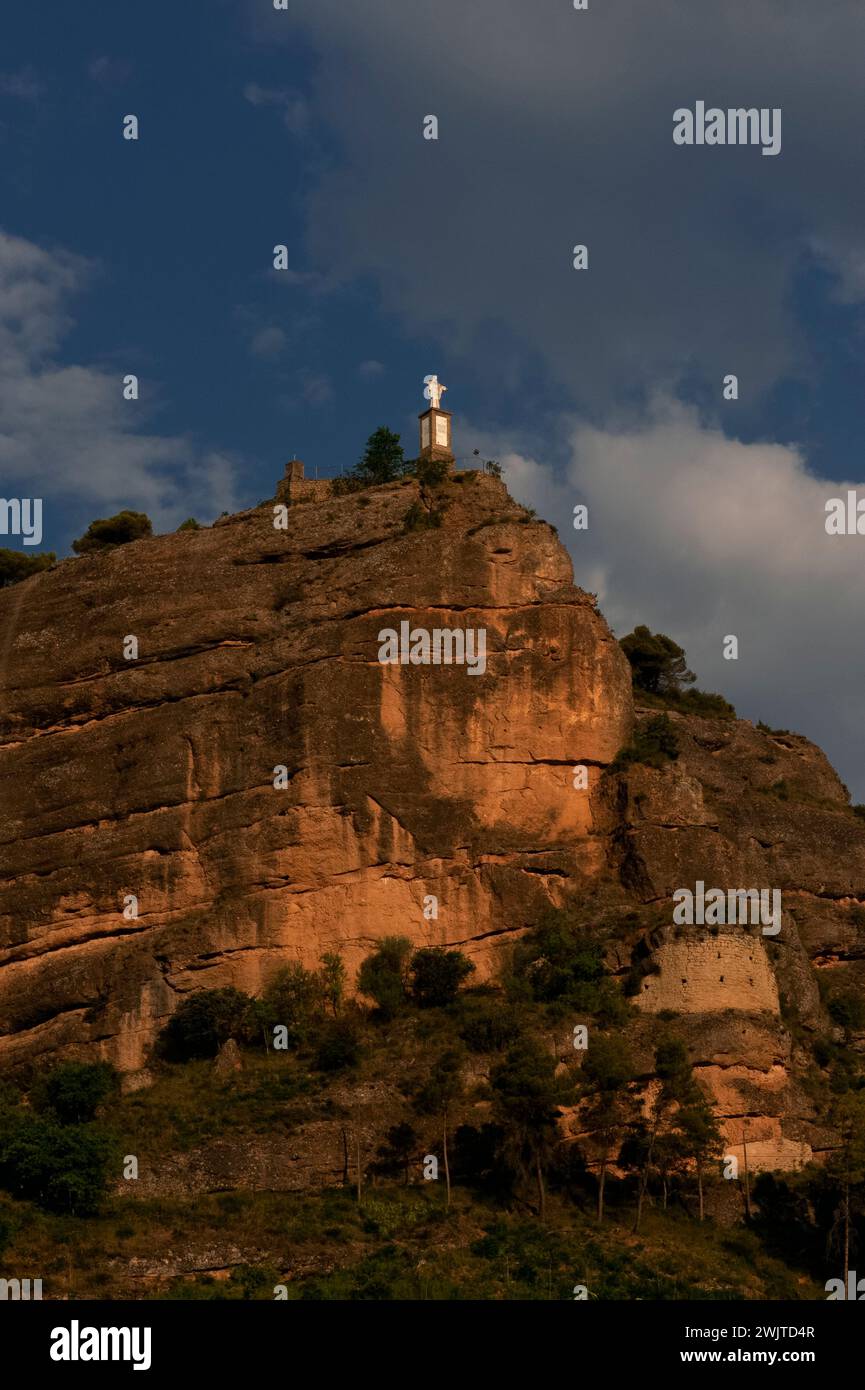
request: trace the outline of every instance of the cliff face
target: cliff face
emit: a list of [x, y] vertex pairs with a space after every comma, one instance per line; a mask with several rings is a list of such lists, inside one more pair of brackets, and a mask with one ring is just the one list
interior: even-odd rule
[[[573, 766], [587, 765], [591, 789], [630, 731], [632, 711], [628, 666], [590, 597], [574, 587], [569, 559], [547, 524], [531, 521], [493, 478], [472, 474], [449, 485], [443, 526], [405, 535], [403, 521], [419, 490], [406, 483], [288, 509], [286, 529], [276, 529], [271, 505], [229, 519], [211, 529], [149, 539], [94, 557], [73, 560], [0, 595], [2, 635], [0, 1066], [66, 1047], [136, 1070], [181, 993], [232, 984], [253, 992], [287, 958], [314, 964], [327, 948], [340, 948], [350, 972], [383, 934], [406, 934], [418, 944], [458, 943], [487, 970], [495, 942], [604, 870], [606, 841], [595, 833], [591, 795], [573, 786]], [[485, 629], [487, 667], [381, 665], [379, 632], [405, 621], [424, 629]], [[127, 638], [138, 640], [138, 659], [124, 659]], [[423, 915], [427, 895], [437, 898], [437, 917]], [[137, 897], [138, 917], [122, 913], [129, 895]]]
[[[633, 898], [658, 911], [658, 925], [629, 942], [650, 973], [644, 975], [634, 1002], [647, 1014], [675, 1010], [699, 1076], [713, 1098], [731, 1152], [743, 1162], [743, 1132], [751, 1168], [795, 1168], [833, 1144], [834, 1140], [817, 1120], [815, 1100], [827, 1081], [814, 1068], [811, 1046], [818, 1034], [843, 1038], [822, 1007], [818, 983], [819, 971], [829, 971], [831, 989], [865, 994], [865, 823], [851, 812], [848, 793], [820, 750], [800, 735], [759, 729], [745, 721], [704, 719], [672, 714], [681, 753], [661, 771], [637, 765], [610, 787], [610, 822], [618, 872]], [[699, 881], [708, 889], [775, 889], [781, 893], [780, 929], [764, 932], [761, 924], [674, 925], [672, 895], [681, 887], [693, 891]], [[638, 725], [656, 712], [637, 709]]]
[[[449, 481], [437, 499], [442, 525], [406, 533], [406, 512], [429, 505], [413, 481], [289, 507], [281, 530], [270, 504], [224, 520], [211, 529], [147, 539], [102, 555], [69, 561], [0, 594], [0, 1069], [58, 1054], [107, 1059], [131, 1074], [145, 1068], [156, 1035], [184, 992], [232, 984], [254, 993], [289, 958], [314, 966], [324, 950], [339, 949], [351, 974], [379, 937], [399, 933], [421, 944], [457, 944], [475, 959], [481, 977], [494, 968], [497, 949], [552, 902], [596, 905], [611, 968], [623, 977], [640, 968], [632, 1042], [650, 1077], [653, 1019], [672, 1010], [737, 1153], [746, 1124], [751, 1168], [796, 1166], [831, 1142], [815, 1119], [809, 1040], [830, 1030], [812, 964], [861, 991], [865, 930], [865, 828], [824, 756], [804, 739], [731, 721], [674, 716], [681, 756], [660, 771], [638, 765], [615, 777], [607, 769], [635, 723], [629, 667], [591, 598], [573, 585], [570, 558], [546, 523], [532, 520], [490, 476], [471, 474]], [[671, 895], [700, 881], [709, 887], [781, 890], [782, 931], [767, 937], [758, 926], [675, 927]], [[486, 631], [486, 666], [381, 664], [381, 631], [412, 628]], [[587, 768], [588, 791], [574, 785], [574, 768]]]

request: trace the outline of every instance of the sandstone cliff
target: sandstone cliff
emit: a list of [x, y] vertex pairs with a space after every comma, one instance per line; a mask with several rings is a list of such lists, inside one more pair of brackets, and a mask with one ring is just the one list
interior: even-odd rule
[[[489, 974], [499, 948], [552, 902], [581, 901], [604, 935], [611, 970], [636, 984], [633, 1041], [651, 1075], [650, 1023], [661, 1010], [676, 1013], [735, 1153], [746, 1124], [751, 1167], [795, 1167], [833, 1141], [818, 1124], [809, 1040], [830, 1028], [815, 982], [820, 969], [861, 989], [865, 930], [865, 827], [824, 756], [802, 737], [759, 730], [747, 722], [674, 716], [681, 756], [661, 771], [638, 765], [613, 776], [608, 767], [634, 728], [630, 670], [592, 598], [574, 586], [570, 560], [551, 528], [515, 505], [500, 482], [476, 472], [449, 480], [434, 503], [442, 525], [406, 532], [407, 510], [432, 506], [413, 481], [292, 505], [280, 530], [269, 503], [200, 531], [144, 539], [106, 554], [71, 560], [0, 594], [0, 1066], [11, 1070], [55, 1054], [108, 1059], [129, 1074], [144, 1072], [156, 1034], [186, 991], [232, 984], [254, 993], [287, 958], [315, 964], [325, 949], [340, 949], [350, 973], [381, 935], [408, 935], [418, 944], [459, 944]], [[775, 939], [744, 928], [673, 928], [670, 894], [699, 880], [708, 885], [779, 888], [783, 895], [783, 927]], [[404, 621], [415, 627], [486, 629], [487, 669], [380, 664], [378, 632]], [[577, 765], [588, 768], [589, 792], [573, 786]], [[138, 640], [138, 659], [123, 656], [128, 637]], [[427, 896], [438, 899], [437, 918], [423, 915]], [[139, 915], [122, 912], [133, 894]]]
[[[533, 919], [541, 904], [603, 872], [606, 842], [595, 833], [590, 796], [573, 788], [573, 765], [587, 764], [593, 785], [630, 731], [632, 711], [628, 665], [589, 596], [573, 586], [570, 560], [549, 526], [516, 509], [501, 483], [480, 473], [449, 485], [443, 526], [405, 535], [402, 525], [418, 485], [400, 484], [289, 509], [287, 529], [275, 529], [273, 507], [263, 506], [205, 530], [147, 539], [99, 556], [68, 561], [0, 596], [2, 639], [0, 1066], [61, 1048], [107, 1057], [124, 1070], [139, 1069], [179, 993], [231, 983], [253, 992], [286, 957], [314, 964], [328, 947], [340, 948], [351, 972], [377, 937], [398, 932], [424, 944], [458, 943], [487, 967], [494, 940]], [[380, 665], [378, 632], [405, 619], [415, 626], [487, 629], [487, 669]], [[138, 660], [123, 659], [127, 636], [139, 639]], [[423, 918], [426, 895], [438, 898], [438, 918]], [[122, 915], [129, 894], [138, 898], [138, 918]], [[277, 766], [286, 767], [287, 787], [273, 786]]]

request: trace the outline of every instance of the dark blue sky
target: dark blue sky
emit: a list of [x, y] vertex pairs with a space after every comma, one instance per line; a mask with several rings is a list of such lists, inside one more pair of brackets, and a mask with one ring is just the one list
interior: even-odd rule
[[[422, 409], [421, 378], [442, 362], [443, 352], [420, 327], [414, 332], [381, 311], [375, 286], [357, 277], [331, 287], [318, 279], [328, 271], [307, 254], [306, 197], [322, 169], [340, 157], [325, 128], [312, 125], [293, 141], [273, 105], [255, 105], [243, 95], [250, 86], [304, 92], [315, 71], [315, 58], [304, 39], [276, 48], [252, 41], [243, 7], [204, 0], [149, 0], [147, 5], [90, 0], [86, 6], [18, 7], [4, 24], [3, 70], [40, 85], [39, 97], [0, 94], [3, 229], [49, 250], [57, 244], [96, 263], [84, 290], [70, 305], [75, 324], [62, 344], [63, 360], [95, 364], [116, 375], [139, 374], [142, 404], [155, 409], [147, 424], [161, 433], [187, 435], [236, 459], [237, 503], [248, 506], [269, 495], [286, 459], [295, 453], [326, 476], [354, 463], [368, 434], [384, 421], [401, 429], [408, 413]], [[46, 501], [46, 543], [65, 549], [88, 507], [74, 519]], [[276, 327], [285, 335], [283, 351], [258, 355], [249, 347], [256, 333]], [[272, 268], [272, 247], [285, 242], [293, 273], [284, 282]], [[140, 117], [139, 141], [121, 139], [122, 116], [130, 112]], [[213, 510], [203, 498], [199, 513], [209, 517]], [[315, 280], [293, 282], [315, 269]]]
[[[492, 322], [475, 326], [476, 343], [451, 363], [447, 337], [429, 330], [421, 314], [403, 322], [384, 308], [376, 280], [328, 262], [308, 243], [308, 203], [321, 179], [348, 156], [310, 98], [322, 58], [301, 27], [283, 15], [285, 42], [254, 36], [248, 6], [203, 0], [149, 0], [148, 5], [97, 0], [80, 7], [53, 1], [12, 10], [4, 22], [3, 71], [39, 88], [38, 95], [0, 94], [4, 230], [48, 249], [59, 245], [97, 264], [70, 307], [75, 323], [62, 345], [62, 359], [139, 374], [148, 427], [230, 455], [235, 464], [238, 504], [268, 496], [285, 459], [295, 453], [327, 475], [355, 462], [367, 434], [383, 421], [401, 430], [421, 406], [420, 381], [432, 369], [452, 385], [448, 405], [478, 428], [530, 432], [552, 458], [559, 444], [549, 433], [550, 419], [572, 402], [532, 347], [510, 326]], [[832, 304], [833, 277], [804, 255], [789, 288], [791, 310], [811, 352], [808, 374], [786, 376], [755, 397], [744, 383], [735, 418], [737, 437], [799, 442], [814, 472], [861, 477], [863, 335], [861, 307]], [[47, 499], [46, 542], [64, 549], [89, 508], [52, 507]], [[684, 353], [681, 397], [701, 402], [713, 394], [698, 361], [689, 374]], [[244, 96], [253, 85], [265, 93], [292, 93], [303, 105], [291, 131], [277, 102]], [[520, 383], [519, 395], [501, 401], [496, 360], [503, 352]], [[286, 284], [269, 266], [275, 241], [286, 242], [293, 273]], [[258, 354], [249, 346], [257, 333], [276, 328], [284, 335], [282, 350]], [[734, 215], [761, 237], [760, 213], [744, 195]], [[142, 131], [137, 143], [121, 139], [121, 117], [138, 114]], [[341, 230], [348, 245], [356, 233], [348, 224]], [[418, 206], [417, 218], [441, 216]]]
[[[386, 422], [414, 453], [423, 375], [434, 370], [448, 386], [458, 455], [478, 447], [503, 459], [512, 491], [559, 525], [581, 584], [595, 592], [618, 633], [643, 620], [683, 640], [703, 685], [725, 690], [745, 713], [819, 737], [865, 797], [858, 694], [865, 673], [858, 619], [865, 587], [857, 539], [824, 536], [823, 500], [862, 478], [865, 266], [865, 184], [861, 176], [865, 12], [857, 0], [816, 7], [804, 0], [739, 0], [695, 7], [692, 0], [603, 0], [578, 15], [562, 0], [439, 0], [434, 10], [416, 0], [293, 0], [284, 14], [268, 0], [89, 0], [85, 6], [46, 0], [5, 14], [0, 65], [0, 480], [4, 496], [43, 496], [46, 545], [63, 553], [92, 518], [128, 505], [148, 510], [161, 530], [266, 499], [292, 453], [325, 477], [355, 463], [371, 430]], [[756, 149], [676, 148], [671, 137], [673, 110], [695, 102], [783, 108], [783, 151], [767, 159]], [[568, 519], [576, 502], [590, 503], [590, 531], [576, 538]], [[140, 402], [120, 402], [125, 373], [141, 377]], [[738, 664], [720, 657], [726, 633], [742, 634]], [[739, 374], [740, 400], [721, 401], [724, 373]], [[590, 271], [572, 270], [571, 247], [590, 245]], [[272, 271], [273, 244], [287, 244], [290, 273]], [[140, 140], [122, 140], [124, 114], [139, 116]], [[440, 140], [422, 140], [423, 117], [439, 116]]]

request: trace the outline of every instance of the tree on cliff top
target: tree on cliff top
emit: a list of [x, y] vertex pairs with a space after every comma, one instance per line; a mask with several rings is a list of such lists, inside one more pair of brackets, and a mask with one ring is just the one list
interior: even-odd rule
[[368, 437], [362, 459], [353, 471], [355, 476], [366, 485], [371, 485], [391, 482], [401, 477], [405, 470], [404, 452], [400, 442], [400, 436], [382, 425]]
[[621, 639], [620, 644], [631, 665], [634, 685], [638, 688], [654, 694], [667, 695], [681, 695], [683, 686], [692, 684], [697, 676], [687, 668], [684, 650], [671, 638], [661, 633], [652, 634], [647, 626], [639, 625], [632, 632]]
[[97, 519], [91, 522], [84, 535], [73, 542], [72, 547], [76, 554], [86, 554], [100, 551], [152, 535], [152, 523], [146, 514], [129, 510], [124, 510], [109, 518]]

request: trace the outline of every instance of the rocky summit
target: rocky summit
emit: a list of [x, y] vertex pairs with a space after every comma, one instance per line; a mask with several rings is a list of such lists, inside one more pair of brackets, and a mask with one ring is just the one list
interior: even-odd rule
[[[816, 1119], [810, 1040], [832, 1028], [817, 983], [821, 970], [861, 988], [865, 937], [865, 827], [824, 755], [803, 737], [741, 721], [670, 712], [680, 752], [660, 768], [615, 756], [658, 711], [634, 704], [630, 667], [591, 595], [574, 586], [571, 560], [552, 527], [517, 505], [494, 476], [458, 472], [430, 494], [415, 478], [336, 496], [328, 486], [297, 490], [207, 528], [154, 537], [64, 562], [0, 593], [0, 1068], [11, 1075], [49, 1056], [111, 1061], [135, 1086], [147, 1081], [156, 1036], [188, 992], [232, 985], [256, 995], [280, 965], [339, 950], [351, 979], [378, 939], [390, 935], [464, 950], [481, 980], [495, 975], [499, 952], [551, 905], [575, 904], [603, 940], [607, 965], [637, 1006], [628, 1029], [636, 1052], [654, 1014], [677, 1014], [695, 1070], [708, 1089], [734, 1153], [746, 1122], [752, 1168], [797, 1168], [834, 1142]], [[767, 935], [757, 921], [675, 925], [672, 894], [697, 886], [781, 891], [780, 931]], [[484, 669], [441, 660], [381, 659], [382, 632], [400, 633], [484, 632]], [[579, 1133], [577, 1110], [564, 1120]]]

